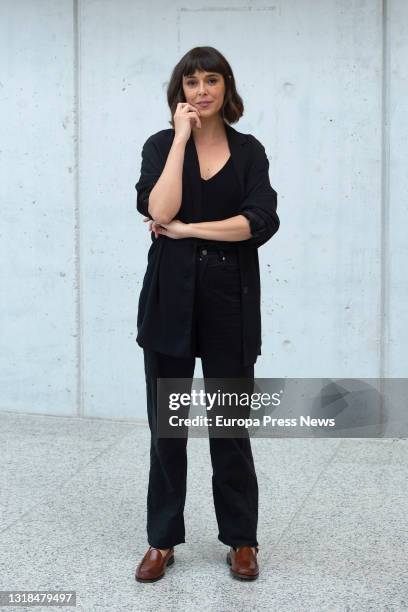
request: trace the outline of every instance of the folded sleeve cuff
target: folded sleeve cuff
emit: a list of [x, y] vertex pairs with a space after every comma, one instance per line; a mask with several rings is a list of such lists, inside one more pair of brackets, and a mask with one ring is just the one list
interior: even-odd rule
[[249, 222], [251, 234], [251, 238], [257, 238], [263, 235], [266, 228], [266, 224], [264, 220], [261, 215], [254, 211], [245, 210], [240, 213], [247, 218]]

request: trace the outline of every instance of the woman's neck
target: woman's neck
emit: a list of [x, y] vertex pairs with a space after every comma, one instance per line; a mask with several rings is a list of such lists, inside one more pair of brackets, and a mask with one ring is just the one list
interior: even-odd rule
[[218, 141], [224, 139], [226, 131], [225, 125], [223, 120], [220, 116], [216, 116], [216, 117], [205, 120], [201, 119], [201, 128], [193, 127], [192, 130], [193, 137], [195, 142], [201, 144], [211, 144]]

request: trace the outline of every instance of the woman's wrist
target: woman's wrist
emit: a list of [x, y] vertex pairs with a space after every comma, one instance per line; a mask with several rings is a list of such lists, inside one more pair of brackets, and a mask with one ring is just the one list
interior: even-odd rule
[[197, 237], [194, 233], [194, 229], [195, 223], [185, 223], [185, 237], [188, 238], [193, 238]]

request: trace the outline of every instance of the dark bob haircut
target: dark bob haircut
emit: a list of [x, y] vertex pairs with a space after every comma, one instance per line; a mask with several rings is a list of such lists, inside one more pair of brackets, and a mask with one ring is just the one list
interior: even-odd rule
[[191, 76], [196, 70], [201, 71], [220, 73], [224, 77], [225, 89], [224, 103], [221, 111], [223, 119], [230, 124], [236, 123], [243, 114], [244, 110], [243, 102], [236, 89], [234, 77], [232, 70], [228, 62], [225, 58], [217, 49], [208, 46], [194, 47], [184, 55], [173, 70], [167, 90], [167, 98], [171, 113], [171, 118], [170, 123], [174, 129], [174, 123], [173, 119], [178, 103], [182, 102], [186, 102], [183, 90], [183, 76]]

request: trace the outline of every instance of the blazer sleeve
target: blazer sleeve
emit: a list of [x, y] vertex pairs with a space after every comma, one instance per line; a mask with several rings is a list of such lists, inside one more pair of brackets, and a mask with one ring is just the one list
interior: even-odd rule
[[148, 202], [150, 193], [157, 181], [160, 177], [164, 167], [163, 160], [157, 145], [151, 137], [149, 137], [144, 144], [142, 150], [142, 157], [140, 173], [140, 177], [135, 186], [137, 193], [137, 198], [136, 207], [139, 212], [153, 220], [153, 218], [148, 211]]
[[266, 154], [264, 146], [255, 137], [251, 135], [252, 147], [251, 157], [246, 184], [246, 194], [241, 206], [239, 213], [245, 216], [249, 221], [251, 233], [251, 237], [242, 244], [258, 247], [262, 246], [266, 242], [277, 232], [280, 222], [277, 212], [277, 194], [270, 184], [269, 173], [269, 161]]

